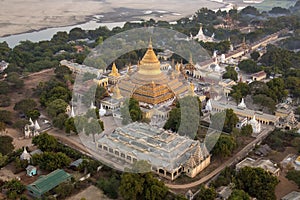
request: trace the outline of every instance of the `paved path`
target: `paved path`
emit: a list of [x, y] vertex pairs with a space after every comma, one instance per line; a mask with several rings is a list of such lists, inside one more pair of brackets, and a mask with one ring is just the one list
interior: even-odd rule
[[270, 127], [262, 131], [262, 133], [253, 141], [247, 145], [240, 151], [231, 158], [225, 162], [209, 174], [206, 176], [194, 182], [186, 184], [179, 184], [181, 185], [175, 184], [167, 184], [165, 185], [171, 189], [185, 189], [192, 188], [208, 181], [221, 172], [224, 168], [233, 164], [236, 163], [247, 155], [255, 146], [257, 144], [267, 137], [269, 135], [268, 134], [275, 129]]

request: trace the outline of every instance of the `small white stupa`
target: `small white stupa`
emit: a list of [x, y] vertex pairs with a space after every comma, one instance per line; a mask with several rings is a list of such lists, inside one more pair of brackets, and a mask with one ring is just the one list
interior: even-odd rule
[[71, 110], [70, 117], [74, 118], [76, 116], [74, 110], [73, 106], [72, 105]]
[[102, 117], [106, 114], [106, 110], [104, 109], [102, 103], [100, 106], [99, 113], [100, 117]]
[[217, 50], [214, 50], [213, 54], [213, 58], [216, 58], [217, 56]]
[[243, 97], [239, 105], [238, 104], [238, 108], [243, 109], [247, 108], [246, 107], [246, 105], [244, 101], [244, 99]]
[[261, 132], [261, 125], [256, 119], [255, 114], [253, 117], [248, 123], [252, 126], [253, 132], [254, 133], [256, 134]]
[[221, 57], [221, 63], [225, 63], [226, 59], [226, 58], [225, 54], [222, 54]]
[[34, 123], [35, 130], [40, 130], [41, 129], [39, 125], [37, 120], [35, 120], [35, 125]]
[[33, 127], [34, 127], [34, 123], [32, 119], [30, 117], [29, 119], [30, 125], [28, 126]]
[[207, 111], [211, 112], [212, 111], [212, 107], [211, 100], [209, 99], [206, 104], [205, 109]]
[[23, 153], [20, 155], [20, 159], [23, 160], [28, 160], [26, 161], [30, 162], [31, 156], [27, 151], [25, 146], [24, 148], [24, 149]]
[[95, 106], [93, 101], [91, 101], [90, 109], [96, 109], [96, 106]]

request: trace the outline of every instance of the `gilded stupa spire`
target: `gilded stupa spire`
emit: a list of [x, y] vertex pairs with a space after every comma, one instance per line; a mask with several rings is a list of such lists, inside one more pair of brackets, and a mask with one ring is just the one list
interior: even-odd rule
[[141, 74], [146, 75], [156, 75], [161, 74], [160, 66], [160, 62], [157, 57], [153, 49], [152, 45], [152, 41], [150, 38], [148, 48], [145, 54], [140, 62], [139, 71], [137, 71]]
[[112, 70], [110, 74], [108, 75], [110, 76], [119, 77], [120, 75], [118, 72], [118, 70], [116, 66], [115, 61], [112, 66]]
[[115, 99], [119, 99], [123, 98], [121, 94], [120, 90], [118, 86], [118, 84], [116, 84], [114, 88], [112, 98]]

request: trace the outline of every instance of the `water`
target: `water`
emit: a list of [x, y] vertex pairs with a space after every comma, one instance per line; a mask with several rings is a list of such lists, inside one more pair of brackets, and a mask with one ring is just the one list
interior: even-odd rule
[[101, 23], [94, 20], [91, 20], [91, 21], [81, 24], [69, 26], [53, 28], [48, 28], [43, 30], [26, 33], [19, 34], [7, 36], [5, 37], [0, 37], [0, 42], [6, 41], [11, 48], [15, 47], [17, 45], [22, 41], [29, 40], [33, 42], [38, 42], [44, 40], [50, 40], [53, 36], [53, 35], [59, 31], [64, 31], [68, 32], [72, 29], [76, 27], [79, 27], [85, 30], [92, 30], [97, 28], [100, 26], [107, 26], [107, 28], [111, 30], [115, 27], [123, 27], [126, 22], [119, 22]]

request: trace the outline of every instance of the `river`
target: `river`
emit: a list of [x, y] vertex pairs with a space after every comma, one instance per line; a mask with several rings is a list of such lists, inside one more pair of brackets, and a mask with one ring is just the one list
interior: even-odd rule
[[84, 23], [76, 25], [67, 26], [63, 27], [49, 28], [37, 31], [12, 35], [4, 37], [0, 37], [0, 42], [6, 41], [11, 48], [15, 47], [17, 45], [22, 41], [29, 40], [33, 42], [38, 42], [44, 40], [50, 40], [53, 36], [56, 33], [60, 31], [64, 31], [68, 32], [74, 28], [79, 27], [85, 30], [92, 30], [97, 28], [100, 26], [107, 26], [107, 28], [111, 30], [115, 27], [123, 27], [125, 23], [126, 22], [112, 22], [104, 23], [98, 22], [95, 20], [91, 20], [91, 21]]

